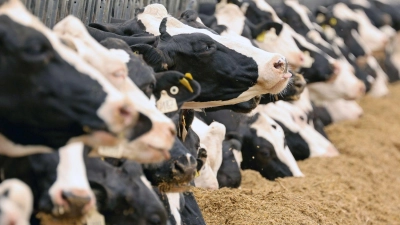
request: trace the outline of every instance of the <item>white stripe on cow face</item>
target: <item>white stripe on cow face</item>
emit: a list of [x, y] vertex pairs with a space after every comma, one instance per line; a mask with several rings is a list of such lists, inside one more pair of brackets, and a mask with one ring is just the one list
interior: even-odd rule
[[59, 149], [59, 162], [57, 168], [57, 177], [55, 183], [50, 187], [49, 192], [50, 197], [52, 201], [55, 206], [65, 206], [69, 204], [66, 201], [62, 196], [62, 192], [69, 192], [77, 196], [86, 197], [90, 197], [90, 202], [84, 207], [86, 212], [93, 208], [96, 202], [95, 197], [89, 185], [87, 177], [86, 170], [83, 158], [83, 151], [84, 147], [83, 143], [75, 142], [76, 143], [71, 143]]
[[266, 12], [270, 12], [272, 15], [272, 20], [275, 22], [279, 23], [283, 23], [283, 22], [277, 15], [274, 9], [264, 0], [253, 0], [256, 4], [259, 9]]
[[179, 193], [175, 193], [169, 192], [171, 193], [166, 193], [168, 200], [169, 205], [170, 207], [171, 213], [175, 220], [177, 225], [182, 225], [182, 222], [180, 212], [180, 197], [181, 197]]
[[[106, 80], [98, 71], [86, 63], [82, 61], [80, 57], [74, 52], [62, 44], [55, 34], [41, 23], [38, 18], [35, 17], [29, 13], [21, 2], [17, 0], [9, 0], [9, 1], [0, 6], [0, 14], [9, 16], [12, 20], [25, 26], [30, 27], [42, 33], [50, 42], [57, 53], [67, 62], [80, 72], [91, 77], [93, 79], [100, 83], [107, 95], [105, 101], [99, 109], [97, 113], [99, 117], [103, 119], [109, 126], [109, 129], [114, 132], [122, 132], [126, 127], [126, 119], [136, 121], [138, 114], [134, 110], [134, 106], [128, 103], [124, 95], [113, 87], [111, 83]], [[119, 113], [114, 113], [124, 106], [128, 107], [132, 114], [132, 118], [121, 118]], [[122, 125], [120, 121], [123, 121]]]
[[[227, 26], [229, 30], [239, 35], [241, 35], [243, 31], [245, 23], [245, 19], [246, 19], [243, 13], [236, 4], [227, 4], [222, 7], [217, 7], [217, 9], [215, 13], [215, 16], [218, 22], [218, 24], [221, 24]], [[216, 5], [220, 5], [222, 3], [220, 3]]]
[[352, 10], [342, 3], [339, 3], [334, 6], [333, 11], [333, 15], [338, 18], [344, 20], [352, 21], [356, 21], [359, 25], [359, 32], [362, 39], [365, 43], [372, 51], [376, 51], [383, 50], [385, 46], [388, 41], [388, 37], [371, 23], [364, 11], [360, 10]]
[[283, 3], [285, 4], [293, 9], [300, 17], [302, 21], [307, 27], [307, 28], [311, 30], [315, 29], [309, 18], [307, 14], [308, 12], [311, 13], [308, 8], [307, 9], [304, 5], [298, 4], [300, 3], [296, 0], [288, 0]]
[[291, 152], [288, 147], [284, 145], [285, 138], [283, 130], [276, 122], [263, 112], [262, 106], [259, 106], [253, 111], [254, 113], [259, 112], [259, 117], [255, 123], [251, 124], [251, 128], [255, 129], [257, 133], [257, 136], [264, 138], [272, 144], [277, 155], [279, 160], [289, 167], [290, 170], [295, 177], [300, 177], [304, 176], [300, 170]]

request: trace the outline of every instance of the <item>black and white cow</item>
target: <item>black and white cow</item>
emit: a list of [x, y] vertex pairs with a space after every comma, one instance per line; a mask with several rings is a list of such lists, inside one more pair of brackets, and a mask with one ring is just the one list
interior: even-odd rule
[[208, 123], [215, 120], [225, 125], [227, 132], [237, 132], [240, 137], [242, 145], [242, 154], [243, 160], [241, 164], [241, 169], [252, 169], [258, 171], [265, 177], [272, 180], [278, 177], [293, 176], [303, 176], [284, 140], [284, 133], [281, 127], [267, 115], [258, 112], [258, 107], [256, 110], [252, 112], [252, 115], [246, 115], [237, 113], [227, 110], [223, 110], [215, 112], [210, 112], [205, 115], [199, 114]]
[[260, 94], [267, 93], [276, 93], [280, 91], [286, 86], [288, 78], [286, 59], [282, 55], [268, 53], [252, 46], [244, 46], [240, 41], [230, 38], [226, 38], [215, 34], [205, 29], [196, 29], [188, 26], [169, 16], [164, 6], [157, 4], [147, 6], [135, 17], [136, 23], [142, 23], [146, 32], [161, 36], [156, 48], [149, 45], [136, 45], [131, 48], [143, 55], [144, 59], [158, 71], [165, 68], [177, 70], [183, 73], [190, 72], [195, 80], [199, 82], [202, 88], [201, 94], [192, 102], [185, 103], [183, 108], [203, 108], [234, 104], [248, 100]]
[[[170, 119], [161, 112], [156, 109], [155, 105], [151, 103], [144, 93], [140, 90], [128, 75], [128, 70], [126, 65], [130, 60], [130, 56], [126, 51], [119, 49], [107, 49], [92, 38], [86, 30], [82, 22], [75, 17], [68, 16], [54, 26], [53, 30], [62, 38], [72, 42], [78, 53], [89, 63], [100, 70], [107, 79], [117, 88], [127, 94], [136, 107], [139, 112], [147, 116], [151, 122], [151, 126], [147, 125], [150, 129], [148, 132], [137, 133], [133, 127], [133, 133], [136, 137], [140, 137], [126, 144], [123, 144], [123, 150], [120, 154], [124, 157], [139, 161], [144, 163], [149, 162], [159, 162], [168, 157], [168, 151], [171, 147], [173, 143], [173, 137], [175, 134], [175, 129]], [[148, 67], [142, 63], [142, 65], [136, 63], [136, 67], [142, 66], [144, 71], [150, 71]], [[142, 152], [151, 152], [152, 157], [140, 157], [146, 154]], [[99, 154], [102, 155], [102, 149], [97, 149]], [[136, 70], [135, 73], [140, 73], [140, 70]], [[116, 148], [114, 152], [119, 152]], [[142, 150], [137, 152], [138, 148]], [[120, 158], [117, 154], [115, 157]]]
[[218, 122], [214, 122], [208, 125], [199, 119], [195, 117], [192, 123], [191, 127], [195, 133], [199, 136], [200, 140], [200, 147], [206, 150], [206, 157], [205, 161], [203, 165], [199, 171], [199, 176], [194, 179], [195, 186], [203, 188], [214, 189], [214, 190], [219, 188], [217, 178], [217, 173], [222, 163], [222, 143], [224, 139], [226, 130], [224, 125]]
[[228, 134], [226, 138], [223, 142], [223, 158], [222, 163], [218, 171], [217, 176], [218, 183], [220, 188], [226, 187], [233, 188], [238, 188], [241, 184], [241, 176], [240, 165], [243, 159], [242, 160], [241, 148], [241, 144], [237, 137], [230, 134]]
[[89, 182], [91, 187], [95, 194], [97, 201], [97, 209], [105, 218], [106, 224], [130, 224], [128, 223], [156, 225], [166, 224], [167, 218], [167, 214], [164, 208], [153, 189], [150, 183], [145, 177], [142, 170], [141, 165], [135, 162], [127, 160], [120, 165], [114, 166], [97, 158], [85, 158]]

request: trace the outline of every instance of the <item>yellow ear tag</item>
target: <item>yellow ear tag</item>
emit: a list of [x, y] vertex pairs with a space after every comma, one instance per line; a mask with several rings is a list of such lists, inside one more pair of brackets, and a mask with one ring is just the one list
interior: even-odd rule
[[169, 96], [167, 92], [164, 89], [162, 92], [161, 90], [161, 94], [160, 98], [156, 103], [157, 108], [163, 113], [167, 113], [172, 112], [178, 110], [176, 99]]
[[86, 219], [86, 224], [89, 225], [105, 225], [105, 220], [104, 216], [99, 213], [100, 212], [95, 211], [91, 213], [90, 214]]
[[329, 21], [329, 22], [331, 26], [335, 26], [337, 23], [337, 19], [335, 18], [331, 18]]
[[186, 78], [182, 78], [182, 79], [178, 81], [192, 93], [194, 92], [189, 82]]
[[256, 38], [256, 40], [260, 42], [264, 42], [266, 33], [266, 31], [264, 31], [260, 33]]
[[200, 176], [200, 171], [196, 171], [195, 175], [195, 179], [196, 178]]
[[193, 77], [191, 73], [185, 73], [185, 78], [192, 80], [193, 80]]

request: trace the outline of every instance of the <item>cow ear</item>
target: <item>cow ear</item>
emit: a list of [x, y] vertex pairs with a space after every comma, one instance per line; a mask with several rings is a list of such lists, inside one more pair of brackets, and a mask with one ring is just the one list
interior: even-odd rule
[[168, 18], [166, 16], [162, 21], [159, 28], [160, 35], [160, 39], [164, 41], [167, 41], [171, 39], [172, 37], [167, 32], [167, 26], [166, 26]]
[[168, 70], [168, 66], [170, 66], [168, 63], [166, 58], [162, 51], [150, 45], [144, 44], [136, 44], [138, 45], [134, 45], [130, 46], [131, 49], [135, 54], [142, 55], [145, 62], [153, 68], [155, 72], [158, 72]]
[[267, 31], [271, 29], [271, 28], [275, 28], [275, 29], [276, 34], [278, 37], [283, 28], [283, 26], [281, 23], [271, 22], [269, 21], [263, 22], [257, 25], [252, 24], [250, 21], [246, 20], [245, 22], [248, 27], [250, 28], [252, 35], [253, 38], [257, 38], [257, 36], [261, 34], [263, 31]]
[[116, 28], [115, 24], [104, 24], [94, 23], [90, 23], [88, 26], [96, 29], [104, 31], [113, 33], [117, 33], [117, 26]]

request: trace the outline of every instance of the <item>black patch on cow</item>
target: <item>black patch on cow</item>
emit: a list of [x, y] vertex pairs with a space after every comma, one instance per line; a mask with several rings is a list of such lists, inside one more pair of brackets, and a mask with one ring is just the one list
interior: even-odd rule
[[78, 136], [84, 133], [82, 127], [87, 126], [93, 130], [106, 130], [106, 124], [97, 115], [97, 111], [105, 100], [106, 94], [100, 84], [88, 76], [79, 72], [60, 57], [43, 34], [29, 27], [23, 26], [13, 21], [7, 16], [2, 15], [0, 19], [0, 87], [0, 132], [16, 143], [27, 145], [46, 145], [53, 148], [58, 148], [64, 145], [71, 137]]
[[240, 168], [237, 163], [233, 153], [234, 150], [241, 151], [241, 144], [238, 140], [234, 139], [230, 139], [228, 140], [224, 140], [223, 143], [223, 147], [222, 149], [223, 153], [223, 158], [222, 163], [218, 171], [217, 175], [217, 179], [219, 184], [219, 188], [227, 187], [232, 188], [237, 188], [240, 186], [241, 182], [241, 173]]
[[92, 158], [86, 158], [85, 163], [87, 168], [88, 178], [91, 186], [98, 200], [98, 210], [105, 218], [107, 224], [128, 224], [132, 223], [137, 224], [165, 224], [167, 219], [167, 214], [159, 199], [154, 194], [144, 183], [140, 178], [143, 174], [140, 164], [132, 161], [126, 161], [119, 167], [115, 167], [100, 159]]
[[193, 33], [191, 34], [181, 34], [172, 36], [168, 41], [161, 40], [156, 49], [152, 50], [149, 47], [139, 46], [139, 48], [132, 46], [133, 51], [137, 50], [141, 54], [143, 54], [146, 62], [150, 63], [156, 71], [161, 68], [161, 63], [166, 63], [169, 70], [176, 70], [183, 73], [190, 72], [195, 80], [201, 84], [201, 95], [194, 99], [198, 102], [203, 102], [219, 100], [228, 100], [236, 98], [241, 94], [257, 83], [258, 75], [258, 68], [257, 63], [253, 59], [224, 46], [205, 34], [199, 33]]
[[182, 224], [187, 225], [206, 225], [203, 216], [194, 196], [192, 192], [184, 192], [183, 194], [185, 201], [185, 205], [181, 213]]
[[289, 129], [282, 123], [279, 121], [274, 120], [282, 127], [282, 128], [285, 134], [285, 141], [295, 159], [298, 160], [303, 160], [310, 157], [310, 149], [308, 144], [301, 136], [298, 132], [293, 132]]

